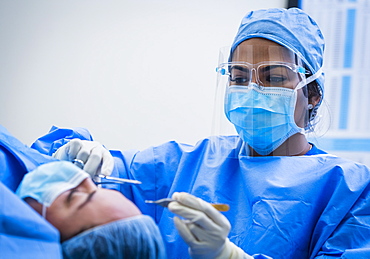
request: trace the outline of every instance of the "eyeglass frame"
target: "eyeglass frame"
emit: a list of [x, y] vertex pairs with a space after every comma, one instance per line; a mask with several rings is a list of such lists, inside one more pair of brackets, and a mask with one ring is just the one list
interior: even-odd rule
[[[266, 61], [253, 64], [246, 62], [230, 62], [222, 63], [216, 68], [216, 72], [222, 75], [228, 74], [229, 78], [229, 85], [248, 86], [252, 82], [253, 74], [253, 70], [255, 71], [255, 75], [256, 81], [260, 87], [278, 87], [289, 88], [294, 89], [298, 85], [300, 81], [304, 80], [309, 73], [304, 67], [293, 63], [278, 61]], [[283, 66], [289, 69], [294, 73], [300, 75], [299, 81], [295, 87], [285, 87], [281, 84], [278, 86], [271, 84], [272, 85], [267, 85], [263, 83], [258, 72], [261, 66], [270, 66]], [[236, 81], [230, 79], [231, 73], [227, 73], [224, 67], [228, 65], [228, 71], [232, 71], [229, 67], [239, 65], [243, 67], [247, 67], [249, 70], [249, 79], [246, 81], [241, 83], [233, 84], [230, 83]]]

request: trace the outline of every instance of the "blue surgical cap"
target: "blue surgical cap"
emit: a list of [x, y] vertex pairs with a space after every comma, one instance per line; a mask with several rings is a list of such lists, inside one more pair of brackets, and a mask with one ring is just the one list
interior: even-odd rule
[[[250, 12], [243, 18], [237, 34], [232, 45], [231, 51], [232, 53], [240, 43], [251, 38], [264, 38], [275, 42], [293, 51], [306, 65], [313, 75], [323, 66], [324, 40], [323, 36], [315, 21], [303, 11], [297, 8], [283, 9], [285, 8], [270, 8], [272, 9], [259, 10]], [[324, 93], [324, 78], [322, 76], [316, 79], [322, 94]]]
[[66, 161], [57, 161], [45, 164], [38, 167], [34, 170], [25, 175], [16, 192], [17, 196], [22, 199], [29, 197], [31, 197], [48, 208], [59, 195], [66, 191], [76, 187], [85, 179], [89, 177], [89, 174], [85, 172], [70, 162]]
[[161, 259], [166, 258], [165, 247], [159, 230], [153, 219], [149, 216], [145, 215], [140, 215], [116, 221], [90, 229], [62, 243], [63, 258], [68, 259], [121, 259], [125, 258], [130, 259]]

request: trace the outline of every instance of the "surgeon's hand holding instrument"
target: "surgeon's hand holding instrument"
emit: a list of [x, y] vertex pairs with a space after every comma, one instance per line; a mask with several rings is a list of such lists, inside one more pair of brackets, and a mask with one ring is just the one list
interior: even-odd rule
[[114, 161], [113, 157], [107, 149], [97, 141], [89, 141], [77, 139], [72, 139], [70, 142], [64, 145], [57, 150], [52, 156], [56, 158], [62, 160], [70, 161], [88, 173], [93, 177], [98, 174], [107, 175], [111, 175], [114, 167]]
[[172, 198], [178, 202], [171, 202], [167, 205], [170, 211], [184, 218], [184, 221], [177, 217], [174, 218], [175, 225], [178, 230], [180, 235], [189, 246], [189, 252], [192, 258], [200, 259], [217, 258], [245, 258], [250, 259], [254, 258], [247, 254], [241, 249], [227, 239], [231, 227], [228, 219], [209, 203], [188, 193], [174, 193]]

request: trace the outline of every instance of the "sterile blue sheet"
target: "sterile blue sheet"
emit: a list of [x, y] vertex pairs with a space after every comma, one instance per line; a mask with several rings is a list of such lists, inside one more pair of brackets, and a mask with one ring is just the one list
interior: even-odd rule
[[[232, 228], [228, 238], [247, 253], [257, 258], [336, 258], [370, 258], [370, 171], [366, 166], [328, 154], [314, 147], [307, 155], [295, 157], [249, 157], [244, 154], [243, 143], [230, 136], [218, 140], [221, 152], [213, 153], [209, 147], [213, 139], [205, 139], [193, 146], [180, 144], [173, 141], [141, 151], [111, 151], [116, 161], [113, 176], [139, 180], [144, 183], [137, 186], [130, 185], [117, 187], [139, 207], [144, 214], [151, 215], [158, 224], [165, 242], [169, 258], [188, 258], [187, 247], [178, 234], [173, 223], [174, 215], [164, 208], [151, 204], [146, 204], [144, 200], [153, 200], [171, 196], [173, 192], [188, 192], [209, 202], [230, 204], [230, 210], [224, 213], [231, 223]], [[51, 152], [73, 135], [69, 130], [54, 128], [50, 134], [43, 137], [42, 143], [33, 146], [43, 152]], [[236, 144], [230, 149], [231, 143]]]
[[61, 249], [59, 241], [59, 232], [51, 225], [47, 222], [29, 206], [22, 201], [12, 192], [0, 182], [0, 258], [12, 258], [16, 259], [43, 258], [48, 259], [53, 258], [62, 258]]
[[55, 160], [51, 157], [45, 156], [23, 144], [11, 135], [4, 127], [0, 126], [0, 229], [0, 258], [62, 258], [59, 240], [59, 232], [31, 208], [13, 193], [16, 189], [25, 174], [39, 165]]
[[40, 165], [46, 163], [57, 160], [49, 156], [47, 156], [40, 153], [22, 143], [8, 132], [4, 127], [0, 125], [0, 168], [1, 166], [0, 175], [0, 181], [11, 190], [14, 192], [17, 188], [24, 175], [25, 174]]

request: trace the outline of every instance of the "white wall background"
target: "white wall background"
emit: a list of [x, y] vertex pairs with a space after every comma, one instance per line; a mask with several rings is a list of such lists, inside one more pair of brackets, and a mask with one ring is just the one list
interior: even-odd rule
[[111, 149], [144, 148], [174, 139], [192, 144], [211, 133], [212, 116], [216, 78], [215, 68], [217, 64], [219, 47], [231, 44], [243, 16], [250, 10], [272, 7], [285, 7], [285, 0], [144, 0], [109, 0], [105, 1], [79, 0], [54, 1], [50, 0], [0, 0], [0, 123], [25, 144], [31, 144], [34, 140], [48, 131], [52, 125], [63, 127], [87, 127], [96, 139]]

